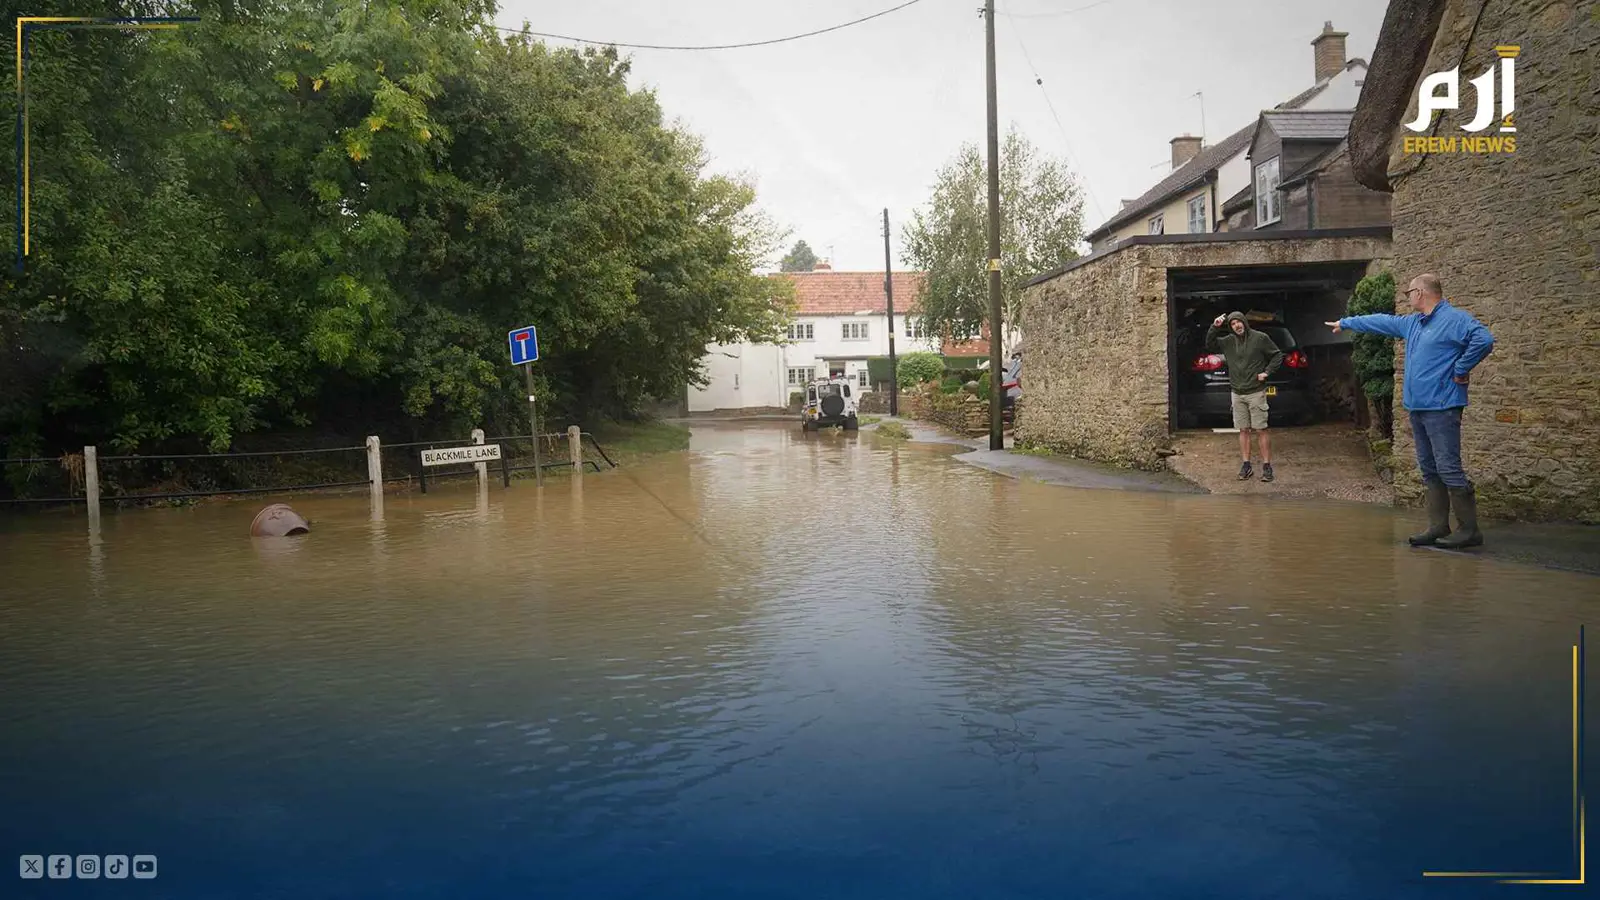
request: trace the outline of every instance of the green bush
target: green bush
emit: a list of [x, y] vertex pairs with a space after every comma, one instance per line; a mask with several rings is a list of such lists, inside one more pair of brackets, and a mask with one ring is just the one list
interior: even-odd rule
[[977, 394], [980, 398], [989, 399], [992, 386], [990, 374], [986, 369], [978, 378], [978, 389]]
[[958, 393], [963, 389], [964, 381], [959, 375], [949, 374], [942, 378], [939, 384], [939, 388], [940, 392], [947, 395]]
[[[1352, 363], [1357, 380], [1372, 406], [1376, 423], [1385, 436], [1392, 436], [1392, 408], [1394, 389], [1394, 347], [1391, 339], [1378, 335], [1355, 333], [1352, 337]], [[1384, 272], [1361, 279], [1346, 306], [1351, 316], [1379, 313], [1394, 314], [1396, 285], [1392, 273]]]
[[803, 406], [805, 393], [802, 391], [793, 391], [789, 396], [789, 406], [797, 409]]
[[944, 363], [941, 357], [931, 352], [913, 352], [897, 359], [897, 370], [900, 387], [911, 387], [939, 379], [945, 371]]

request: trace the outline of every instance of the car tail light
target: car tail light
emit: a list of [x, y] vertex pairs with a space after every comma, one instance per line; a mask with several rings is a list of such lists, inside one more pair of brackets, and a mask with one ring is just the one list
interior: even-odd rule
[[1002, 387], [1003, 389], [1008, 390], [1020, 387], [1020, 381], [1013, 381], [1003, 382]]
[[1191, 370], [1198, 372], [1215, 372], [1224, 368], [1225, 360], [1223, 356], [1216, 354], [1208, 354], [1198, 357], [1191, 365]]
[[1299, 350], [1295, 350], [1286, 355], [1285, 361], [1285, 365], [1291, 368], [1302, 369], [1309, 367], [1309, 361], [1305, 354]]

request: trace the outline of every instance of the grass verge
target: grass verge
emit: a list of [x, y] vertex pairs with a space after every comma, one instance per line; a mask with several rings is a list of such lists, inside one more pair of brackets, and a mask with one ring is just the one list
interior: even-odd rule
[[589, 430], [608, 455], [621, 466], [658, 454], [685, 450], [689, 447], [690, 431], [687, 427], [657, 421], [625, 422], [601, 421]]
[[879, 425], [874, 433], [887, 439], [900, 441], [909, 440], [912, 436], [908, 429], [901, 423], [891, 422]]

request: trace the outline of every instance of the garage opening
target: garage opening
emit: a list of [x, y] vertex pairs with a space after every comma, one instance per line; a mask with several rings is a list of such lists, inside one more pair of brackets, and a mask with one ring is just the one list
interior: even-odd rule
[[1252, 327], [1263, 331], [1284, 351], [1285, 363], [1268, 383], [1272, 427], [1338, 422], [1366, 427], [1367, 407], [1358, 390], [1351, 360], [1350, 334], [1334, 334], [1323, 323], [1345, 315], [1348, 299], [1367, 269], [1366, 262], [1169, 269], [1169, 420], [1176, 428], [1231, 427], [1231, 393], [1223, 360], [1207, 351], [1203, 338], [1215, 317], [1235, 311], [1245, 313]]

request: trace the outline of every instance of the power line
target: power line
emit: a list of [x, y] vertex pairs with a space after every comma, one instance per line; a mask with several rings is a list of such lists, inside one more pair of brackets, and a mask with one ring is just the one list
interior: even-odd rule
[[1094, 3], [1072, 9], [1040, 13], [1023, 13], [1019, 14], [1009, 13], [1001, 13], [1009, 18], [1018, 19], [1057, 18], [1085, 11], [1109, 4], [1117, 0], [1099, 0]]
[[676, 51], [701, 51], [734, 49], [766, 46], [808, 38], [836, 31], [873, 20], [912, 6], [922, 0], [908, 0], [898, 5], [851, 21], [803, 33], [772, 39], [751, 42], [711, 45], [659, 45], [600, 40], [500, 26], [491, 26], [500, 31], [602, 46], [613, 46], [622, 48]]
[[[1062, 135], [1064, 151], [1083, 185], [1084, 191], [1102, 222], [1106, 219], [1098, 202], [1086, 176], [1072, 153], [1068, 134], [1058, 115], [1048, 92], [1043, 85], [1042, 78], [1027, 51], [1019, 30], [1013, 21], [1012, 29], [1024, 59], [1033, 74], [1048, 108]], [[1111, 0], [1102, 0], [1102, 2], [1111, 2]]]

